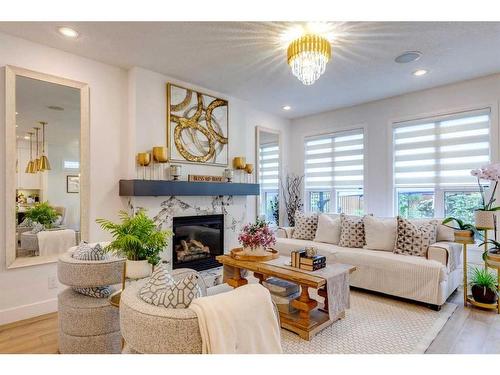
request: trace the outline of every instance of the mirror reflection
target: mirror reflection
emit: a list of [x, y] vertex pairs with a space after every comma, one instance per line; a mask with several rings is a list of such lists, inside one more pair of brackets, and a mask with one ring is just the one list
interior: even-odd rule
[[69, 87], [20, 76], [16, 76], [16, 190], [16, 258], [53, 256], [65, 251], [79, 242], [80, 228], [80, 90]]
[[257, 174], [260, 186], [260, 192], [258, 206], [258, 216], [273, 225], [279, 225], [279, 202], [280, 180], [280, 136], [279, 132], [258, 127], [257, 130], [257, 158], [259, 162]]

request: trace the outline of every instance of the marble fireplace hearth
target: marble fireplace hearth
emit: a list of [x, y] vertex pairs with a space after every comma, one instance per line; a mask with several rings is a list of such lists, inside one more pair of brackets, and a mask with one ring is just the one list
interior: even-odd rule
[[[147, 197], [135, 196], [128, 199], [128, 206], [130, 210], [145, 209], [150, 217], [155, 221], [160, 228], [172, 230], [174, 217], [200, 216], [211, 215], [224, 215], [224, 235], [223, 239], [224, 245], [223, 249], [226, 254], [231, 249], [238, 246], [238, 235], [242, 228], [249, 220], [246, 215], [247, 211], [247, 200], [245, 196], [188, 196], [180, 197], [176, 196], [162, 197]], [[214, 268], [200, 271], [204, 279], [208, 286], [217, 285], [222, 282], [222, 267]], [[172, 245], [174, 241], [170, 241], [169, 245], [162, 255], [162, 261], [172, 268], [173, 264], [173, 250]]]

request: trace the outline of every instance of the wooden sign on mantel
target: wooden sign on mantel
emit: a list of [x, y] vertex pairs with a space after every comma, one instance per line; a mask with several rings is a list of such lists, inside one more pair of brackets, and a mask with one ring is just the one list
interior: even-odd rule
[[188, 175], [188, 181], [191, 182], [206, 182], [221, 183], [226, 182], [226, 178], [222, 176], [199, 175], [190, 175], [192, 174]]

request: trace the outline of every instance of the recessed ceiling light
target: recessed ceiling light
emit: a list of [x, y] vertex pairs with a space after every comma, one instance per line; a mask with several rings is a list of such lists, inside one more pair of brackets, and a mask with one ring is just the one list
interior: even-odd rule
[[64, 36], [70, 38], [77, 38], [79, 35], [79, 33], [75, 30], [71, 28], [67, 27], [59, 27], [58, 30], [59, 33]]
[[18, 115], [18, 112], [16, 110], [15, 114]]
[[400, 63], [409, 63], [415, 61], [417, 61], [422, 55], [423, 54], [419, 51], [407, 51], [400, 55], [395, 58], [395, 62]]
[[283, 106], [282, 109], [286, 111], [291, 110], [291, 106], [287, 105]]
[[426, 74], [427, 74], [428, 71], [424, 69], [420, 69], [413, 72], [414, 77], [415, 76], [422, 76]]

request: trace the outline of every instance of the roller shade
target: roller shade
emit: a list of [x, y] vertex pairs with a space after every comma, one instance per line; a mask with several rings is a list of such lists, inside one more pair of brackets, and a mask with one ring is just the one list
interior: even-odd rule
[[259, 151], [259, 181], [261, 185], [261, 189], [266, 190], [278, 190], [279, 186], [279, 147], [278, 143], [268, 143], [260, 146]]
[[394, 182], [396, 187], [412, 187], [419, 186], [426, 187], [467, 186], [476, 184], [476, 179], [470, 175], [470, 170], [490, 162], [490, 108], [482, 110], [463, 112], [450, 115], [414, 121], [396, 123], [393, 128], [393, 142]]
[[357, 129], [349, 132], [342, 132], [313, 137], [309, 137], [305, 139], [305, 183], [306, 189], [329, 190], [336, 188], [363, 188], [363, 168], [364, 148], [363, 129]]

